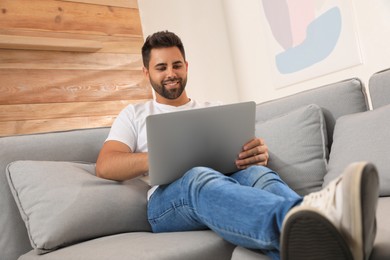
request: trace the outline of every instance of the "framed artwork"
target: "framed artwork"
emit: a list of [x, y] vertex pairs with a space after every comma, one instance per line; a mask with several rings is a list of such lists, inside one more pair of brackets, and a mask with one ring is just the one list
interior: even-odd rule
[[362, 57], [355, 25], [352, 3], [348, 0], [341, 1], [333, 0], [262, 0], [262, 8], [263, 8], [266, 39], [268, 46], [274, 73], [275, 84], [276, 88], [281, 88], [289, 85], [351, 67], [362, 63]]

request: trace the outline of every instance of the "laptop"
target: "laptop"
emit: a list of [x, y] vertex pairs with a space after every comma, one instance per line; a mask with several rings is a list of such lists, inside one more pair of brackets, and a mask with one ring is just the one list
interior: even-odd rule
[[194, 167], [199, 166], [209, 167], [228, 175], [237, 171], [235, 161], [242, 150], [242, 146], [255, 137], [255, 102], [243, 102], [239, 103], [189, 110], [148, 116], [146, 119], [149, 167], [149, 179], [151, 185], [157, 185], [168, 184], [183, 176], [187, 171]]

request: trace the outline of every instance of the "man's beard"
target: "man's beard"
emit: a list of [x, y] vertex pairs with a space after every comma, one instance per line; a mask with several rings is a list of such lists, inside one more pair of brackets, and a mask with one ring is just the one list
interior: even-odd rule
[[[160, 83], [158, 83], [154, 81], [150, 78], [150, 82], [152, 86], [156, 93], [163, 97], [167, 99], [173, 100], [181, 96], [182, 93], [184, 92], [187, 81], [187, 78], [178, 78], [174, 77], [176, 78], [171, 78], [167, 80], [165, 80]], [[177, 81], [179, 86], [178, 87], [178, 88], [171, 89], [167, 89], [164, 85]]]

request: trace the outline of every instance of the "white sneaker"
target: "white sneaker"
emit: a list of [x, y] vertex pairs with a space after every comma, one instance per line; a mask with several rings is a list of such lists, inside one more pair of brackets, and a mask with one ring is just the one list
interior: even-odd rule
[[334, 180], [322, 190], [305, 196], [301, 204], [290, 210], [284, 220], [281, 237], [281, 253], [282, 259], [344, 259], [359, 260], [368, 259], [371, 253], [376, 233], [376, 221], [375, 217], [379, 192], [379, 177], [374, 165], [364, 162], [360, 162], [349, 165], [340, 177]]

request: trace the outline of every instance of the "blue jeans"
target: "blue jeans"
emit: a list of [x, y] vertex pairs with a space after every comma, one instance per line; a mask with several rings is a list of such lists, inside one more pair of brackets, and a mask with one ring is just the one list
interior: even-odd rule
[[266, 167], [258, 166], [253, 166], [247, 169], [239, 171], [230, 176], [226, 176], [212, 169], [204, 167], [196, 167], [188, 171], [183, 177], [168, 185], [161, 185], [151, 196], [148, 205], [148, 218], [154, 232], [167, 232], [211, 229], [226, 240], [234, 244], [248, 248], [261, 250], [272, 258], [279, 258], [279, 243], [280, 233], [284, 217], [290, 209], [301, 202], [302, 198], [287, 186], [276, 173]]

